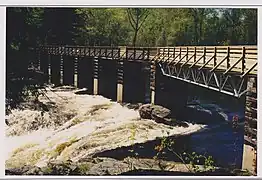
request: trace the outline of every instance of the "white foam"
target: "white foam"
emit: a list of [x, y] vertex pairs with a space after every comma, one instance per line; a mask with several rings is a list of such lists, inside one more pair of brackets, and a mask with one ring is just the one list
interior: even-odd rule
[[[51, 91], [47, 91], [47, 96], [57, 104], [59, 112], [55, 112], [62, 117], [67, 113], [74, 112], [75, 117], [66, 120], [61, 117], [62, 125], [57, 125], [49, 126], [45, 124], [57, 120], [52, 117], [53, 112], [47, 113], [44, 119], [39, 119], [35, 122], [41, 124], [42, 129], [30, 129], [30, 124], [40, 112], [26, 110], [22, 111], [18, 111], [14, 110], [9, 118], [12, 125], [6, 129], [9, 134], [6, 138], [6, 151], [7, 167], [16, 166], [20, 164], [26, 164], [42, 166], [51, 158], [63, 160], [68, 159], [76, 161], [91, 154], [124, 146], [129, 146], [135, 143], [142, 143], [156, 138], [157, 137], [167, 136], [166, 131], [169, 131], [170, 135], [181, 134], [185, 134], [200, 130], [204, 125], [190, 124], [188, 128], [180, 127], [172, 127], [162, 124], [158, 124], [151, 120], [140, 120], [138, 111], [126, 108], [101, 96], [83, 95], [75, 95], [72, 90], [67, 92], [59, 91], [55, 93]], [[33, 147], [30, 146], [15, 154], [11, 154], [17, 148], [25, 146], [27, 144], [38, 144]], [[96, 112], [90, 115], [90, 111], [97, 105], [100, 105]], [[19, 135], [10, 137], [10, 131], [17, 131]], [[46, 98], [42, 97], [39, 99], [43, 102], [47, 102]], [[35, 156], [32, 161], [28, 160], [31, 156]], [[41, 153], [31, 155], [33, 151]], [[60, 145], [67, 142], [67, 146]], [[59, 153], [55, 153], [60, 147]], [[130, 136], [134, 136], [132, 141]]]

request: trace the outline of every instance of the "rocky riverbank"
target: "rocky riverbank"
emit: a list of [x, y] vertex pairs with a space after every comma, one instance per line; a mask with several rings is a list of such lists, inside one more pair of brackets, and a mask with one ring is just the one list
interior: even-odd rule
[[[28, 103], [21, 109], [14, 109], [6, 118], [7, 125], [6, 126], [6, 174], [16, 174], [14, 170], [21, 174], [46, 174], [41, 170], [49, 167], [50, 163], [55, 162], [72, 163], [72, 167], [86, 158], [86, 163], [90, 163], [87, 159], [92, 158], [98, 154], [115, 149], [134, 146], [136, 144], [141, 144], [152, 141], [162, 137], [177, 137], [190, 134], [199, 131], [205, 127], [204, 125], [187, 123], [179, 124], [169, 124], [159, 121], [159, 112], [153, 112], [154, 118], [141, 118], [137, 108], [131, 108], [112, 101], [101, 96], [94, 96], [81, 93], [77, 89], [70, 87], [65, 87], [53, 88], [49, 87], [44, 94], [38, 98], [38, 103]], [[114, 169], [114, 163], [122, 163], [123, 167], [128, 167], [125, 159], [129, 157], [124, 157], [123, 159], [114, 161], [112, 158], [107, 166]], [[116, 174], [119, 174], [130, 171], [128, 168], [124, 171], [120, 171]], [[90, 174], [90, 171], [86, 171], [85, 174]], [[116, 170], [111, 171], [113, 175]]]
[[[192, 170], [192, 165], [188, 164], [184, 164], [170, 161], [149, 159], [132, 158], [128, 157], [122, 160], [117, 160], [112, 158], [102, 157], [98, 157], [96, 158], [88, 158], [81, 160], [77, 162], [67, 161], [63, 162], [59, 161], [52, 161], [48, 162], [47, 166], [43, 167], [31, 166], [24, 166], [20, 168], [11, 168], [6, 170], [6, 175], [55, 175], [64, 176], [62, 175], [71, 176], [99, 176], [120, 175], [124, 176], [125, 175], [181, 175], [185, 176], [208, 175], [212, 176], [223, 175], [237, 175], [237, 172], [231, 172], [227, 170], [217, 168], [216, 171], [210, 172], [202, 172], [196, 173], [190, 171], [190, 167]], [[204, 167], [199, 166], [200, 170]]]

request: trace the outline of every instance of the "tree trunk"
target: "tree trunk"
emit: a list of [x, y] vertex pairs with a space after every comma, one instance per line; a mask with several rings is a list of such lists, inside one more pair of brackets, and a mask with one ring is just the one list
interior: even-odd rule
[[136, 45], [136, 42], [138, 30], [135, 30], [133, 40], [133, 47], [137, 46]]

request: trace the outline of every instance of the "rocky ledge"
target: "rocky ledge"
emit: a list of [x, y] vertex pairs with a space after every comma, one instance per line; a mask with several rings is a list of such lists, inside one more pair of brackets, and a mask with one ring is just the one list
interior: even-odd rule
[[[112, 158], [104, 157], [97, 157], [95, 158], [91, 158], [83, 159], [77, 163], [70, 161], [63, 162], [61, 161], [53, 161], [49, 162], [47, 166], [41, 168], [34, 166], [26, 166], [19, 168], [6, 169], [6, 175], [80, 175], [95, 176], [118, 175], [131, 175], [134, 171], [136, 175], [145, 174], [152, 175], [156, 173], [160, 174], [179, 175], [197, 175], [190, 169], [192, 169], [191, 165], [162, 160], [152, 159], [146, 159], [134, 158], [128, 157], [122, 160], [117, 160]], [[201, 172], [203, 173], [212, 175], [212, 174], [216, 175], [218, 173], [212, 172]], [[222, 174], [227, 175], [230, 173], [225, 171]], [[221, 175], [221, 170], [219, 170], [220, 174]], [[201, 173], [196, 173], [201, 175]]]

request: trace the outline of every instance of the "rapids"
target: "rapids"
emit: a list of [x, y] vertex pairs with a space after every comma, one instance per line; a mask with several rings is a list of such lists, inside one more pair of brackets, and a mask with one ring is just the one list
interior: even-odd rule
[[137, 110], [130, 109], [99, 95], [75, 95], [76, 89], [66, 87], [54, 88], [48, 87], [46, 90], [46, 96], [43, 95], [39, 97], [39, 101], [50, 107], [48, 111], [43, 111], [32, 109], [14, 109], [11, 114], [7, 116], [9, 125], [5, 127], [5, 146], [6, 168], [11, 168], [20, 167], [24, 165], [34, 165], [40, 167], [44, 167], [49, 160], [59, 160], [64, 161], [69, 159], [76, 162], [83, 158], [91, 156], [97, 153], [121, 147], [131, 146], [136, 143], [143, 143], [157, 138], [158, 137], [187, 134], [199, 131], [206, 126], [198, 124], [189, 124], [188, 128], [180, 127], [174, 127], [157, 123], [152, 120], [144, 119], [140, 119], [139, 114]]

